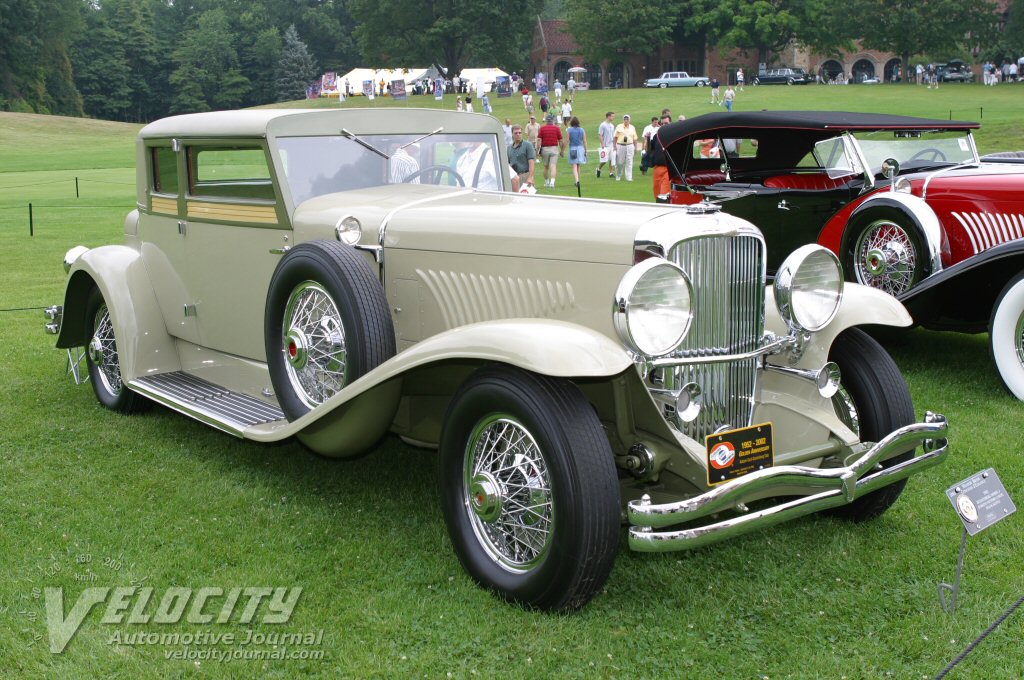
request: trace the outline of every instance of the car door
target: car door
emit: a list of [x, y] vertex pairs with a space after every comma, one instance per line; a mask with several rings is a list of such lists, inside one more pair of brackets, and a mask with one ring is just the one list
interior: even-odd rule
[[281, 255], [291, 243], [292, 232], [275, 184], [265, 145], [261, 140], [197, 140], [186, 144], [187, 184], [185, 238], [189, 282], [201, 344], [212, 349], [260, 361], [266, 361], [264, 341], [264, 312], [270, 279]]
[[199, 343], [198, 326], [189, 306], [193, 304], [194, 296], [187, 270], [187, 259], [184, 231], [184, 171], [178, 161], [180, 155], [178, 145], [169, 139], [147, 141], [143, 151], [145, 159], [139, 166], [139, 173], [145, 172], [146, 191], [139, 203], [139, 219], [136, 233], [140, 251], [148, 273], [169, 334], [193, 343]]

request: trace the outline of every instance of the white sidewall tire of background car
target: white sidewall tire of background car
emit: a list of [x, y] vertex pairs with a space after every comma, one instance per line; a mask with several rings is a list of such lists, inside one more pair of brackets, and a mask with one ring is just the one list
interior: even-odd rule
[[990, 338], [991, 352], [1000, 377], [1009, 391], [1019, 399], [1024, 400], [1024, 364], [1018, 352], [1018, 346], [1022, 342], [1019, 329], [1024, 311], [1024, 272], [1010, 281], [1000, 294], [993, 309], [990, 325]]

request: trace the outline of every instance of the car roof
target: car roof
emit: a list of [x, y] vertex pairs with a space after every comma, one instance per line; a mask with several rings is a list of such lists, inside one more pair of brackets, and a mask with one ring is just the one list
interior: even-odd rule
[[461, 113], [439, 109], [393, 108], [347, 108], [343, 109], [254, 109], [208, 112], [179, 115], [158, 120], [144, 127], [139, 133], [140, 139], [175, 137], [246, 138], [281, 135], [339, 134], [342, 125], [356, 134], [390, 133], [425, 134], [442, 127], [452, 133], [493, 132], [501, 129], [498, 120], [489, 115]]
[[718, 112], [703, 115], [670, 124], [659, 129], [659, 138], [666, 147], [681, 139], [699, 134], [714, 132], [729, 128], [760, 129], [799, 129], [824, 131], [869, 130], [933, 129], [956, 130], [979, 129], [981, 124], [974, 122], [931, 119], [883, 114], [833, 111], [757, 111], [732, 113]]

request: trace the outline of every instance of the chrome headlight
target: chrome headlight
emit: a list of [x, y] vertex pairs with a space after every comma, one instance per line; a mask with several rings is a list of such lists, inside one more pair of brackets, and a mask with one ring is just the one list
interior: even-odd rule
[[346, 215], [338, 220], [335, 229], [337, 239], [343, 243], [350, 245], [354, 245], [360, 242], [361, 236], [361, 224], [358, 219], [351, 215]]
[[682, 342], [691, 325], [693, 292], [691, 283], [681, 268], [661, 258], [650, 258], [632, 267], [621, 280], [615, 295], [613, 321], [616, 331], [623, 342], [638, 353], [645, 356], [659, 356], [669, 353]]
[[810, 244], [798, 248], [784, 261], [777, 274], [774, 286], [775, 301], [780, 314], [790, 328], [795, 330], [816, 332], [828, 325], [837, 313], [841, 300], [844, 285], [842, 271], [838, 258], [830, 251], [816, 244]]

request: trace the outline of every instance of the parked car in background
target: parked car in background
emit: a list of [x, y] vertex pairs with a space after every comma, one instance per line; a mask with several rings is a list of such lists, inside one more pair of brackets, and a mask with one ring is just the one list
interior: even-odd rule
[[[844, 283], [838, 260], [823, 246], [803, 245], [783, 263], [769, 286], [762, 234], [747, 221], [701, 206], [685, 207], [511, 193], [503, 130], [495, 117], [424, 109], [216, 111], [161, 120], [144, 127], [137, 140], [137, 209], [126, 218], [125, 244], [73, 249], [64, 258], [69, 272], [64, 305], [47, 310], [59, 347], [68, 349], [77, 378], [88, 378], [102, 406], [130, 414], [155, 401], [225, 432], [264, 443], [293, 437], [323, 456], [348, 458], [370, 451], [390, 431], [412, 444], [439, 449], [439, 500], [455, 551], [469, 575], [503, 597], [547, 610], [577, 609], [602, 590], [617, 553], [623, 517], [629, 517], [629, 547], [643, 552], [696, 547], [826, 508], [849, 520], [882, 514], [901, 493], [908, 476], [940, 462], [948, 451], [942, 415], [926, 414], [919, 422], [899, 368], [858, 325], [912, 323], [894, 298], [862, 285]], [[385, 523], [396, 519], [368, 512], [368, 522]], [[87, 375], [77, 372], [83, 349]]]
[[936, 77], [941, 82], [973, 82], [973, 74], [969, 67], [963, 64], [939, 64], [936, 68]]
[[705, 76], [690, 76], [686, 71], [676, 71], [674, 72], [665, 72], [659, 77], [645, 80], [644, 86], [651, 88], [656, 87], [660, 88], [675, 87], [702, 87], [710, 83], [710, 79]]
[[1018, 276], [1024, 269], [1024, 166], [1013, 157], [979, 159], [972, 134], [978, 123], [874, 114], [821, 111], [776, 111], [741, 113], [714, 113], [659, 128], [659, 138], [668, 148], [673, 176], [672, 202], [690, 204], [708, 200], [721, 203], [726, 211], [758, 224], [767, 239], [769, 272], [777, 270], [786, 253], [804, 243], [821, 243], [843, 261], [847, 279], [899, 296], [919, 324], [929, 328], [989, 333], [992, 350], [1000, 376], [1013, 394], [1024, 400], [1024, 285]]
[[799, 84], [805, 84], [812, 82], [813, 78], [807, 74], [805, 70], [800, 68], [790, 68], [781, 68], [769, 69], [754, 76], [751, 82], [755, 85], [782, 84], [790, 85]]

